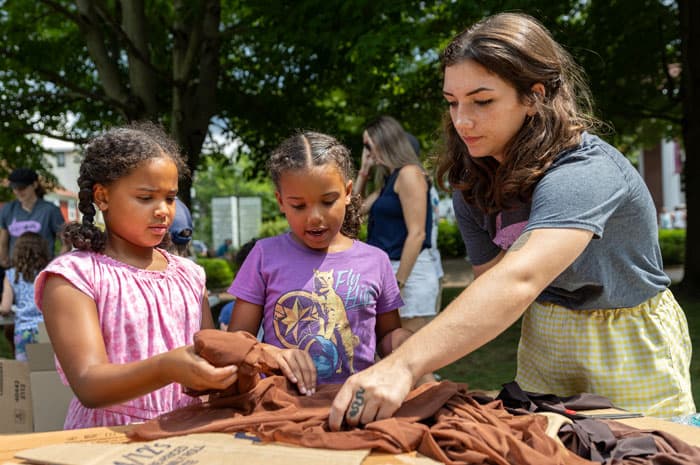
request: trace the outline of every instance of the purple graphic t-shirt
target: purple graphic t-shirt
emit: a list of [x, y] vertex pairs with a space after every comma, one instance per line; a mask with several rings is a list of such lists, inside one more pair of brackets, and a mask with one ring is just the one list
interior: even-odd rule
[[319, 384], [342, 383], [347, 377], [373, 364], [376, 347], [375, 323], [376, 315], [397, 309], [404, 305], [387, 255], [377, 248], [356, 240], [348, 250], [335, 253], [317, 252], [298, 243], [288, 234], [258, 240], [227, 291], [238, 298], [263, 307], [264, 342], [283, 348], [298, 348], [309, 352], [317, 368]]
[[47, 242], [49, 257], [53, 257], [55, 239], [65, 221], [59, 208], [50, 202], [46, 201], [42, 199], [38, 199], [30, 212], [23, 209], [19, 201], [15, 200], [5, 205], [0, 212], [0, 228], [8, 230], [9, 242], [9, 253], [13, 250], [15, 241], [25, 232], [32, 232], [39, 233]]

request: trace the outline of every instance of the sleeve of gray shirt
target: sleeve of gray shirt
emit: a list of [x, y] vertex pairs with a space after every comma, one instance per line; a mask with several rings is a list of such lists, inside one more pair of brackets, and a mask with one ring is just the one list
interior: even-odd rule
[[453, 205], [457, 222], [461, 235], [466, 247], [467, 255], [470, 261], [474, 265], [480, 265], [486, 263], [497, 256], [501, 250], [491, 239], [485, 224], [486, 219], [484, 215], [480, 215], [476, 218], [477, 213], [475, 209], [469, 208], [464, 199], [459, 191], [453, 192]]

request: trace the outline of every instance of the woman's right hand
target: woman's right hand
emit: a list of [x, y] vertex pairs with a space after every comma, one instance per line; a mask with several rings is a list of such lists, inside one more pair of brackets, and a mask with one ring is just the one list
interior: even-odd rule
[[390, 357], [381, 360], [368, 368], [349, 377], [338, 392], [331, 406], [328, 420], [331, 431], [340, 431], [343, 421], [352, 427], [391, 417], [399, 408], [415, 383], [411, 372], [400, 358]]
[[308, 352], [298, 349], [286, 349], [276, 348], [274, 355], [284, 375], [294, 384], [296, 384], [301, 394], [310, 395], [314, 395], [317, 379], [317, 372], [316, 367]]
[[221, 367], [215, 367], [206, 360], [195, 353], [194, 346], [190, 345], [175, 349], [165, 354], [163, 361], [163, 369], [169, 382], [176, 382], [194, 390], [201, 391], [213, 389], [218, 390], [226, 389], [236, 381], [238, 368], [236, 365], [232, 365]]

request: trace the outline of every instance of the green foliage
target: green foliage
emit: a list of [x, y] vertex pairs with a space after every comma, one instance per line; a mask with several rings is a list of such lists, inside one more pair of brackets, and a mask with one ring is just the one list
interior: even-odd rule
[[622, 149], [627, 152], [631, 146], [648, 146], [657, 144], [663, 136], [680, 137], [681, 111], [680, 85], [681, 79], [677, 65], [681, 60], [678, 8], [676, 2], [661, 2], [657, 0], [632, 0], [608, 2], [582, 2], [578, 17], [566, 22], [562, 21], [553, 30], [556, 38], [564, 44], [587, 73], [598, 114], [604, 121], [611, 123], [615, 131], [607, 136]]
[[685, 261], [685, 253], [686, 229], [670, 229], [672, 230], [661, 229], [659, 232], [659, 243], [661, 250], [664, 266], [677, 265], [682, 265]]
[[[0, 115], [4, 123], [0, 146], [5, 155], [40, 167], [40, 149], [25, 134], [44, 134], [81, 143], [107, 126], [138, 118], [156, 118], [173, 130], [195, 169], [202, 168], [198, 153], [219, 153], [235, 144], [247, 150], [253, 166], [250, 176], [262, 173], [271, 148], [297, 128], [320, 130], [340, 137], [359, 157], [362, 127], [382, 112], [396, 117], [420, 140], [426, 154], [433, 152], [443, 107], [439, 53], [454, 35], [484, 16], [503, 11], [524, 11], [541, 20], [586, 69], [601, 116], [618, 130], [618, 142], [632, 145], [657, 140], [661, 134], [679, 135], [679, 77], [667, 72], [669, 63], [680, 63], [677, 3], [654, 0], [620, 0], [612, 2], [521, 0], [493, 0], [485, 2], [446, 2], [442, 0], [391, 2], [370, 2], [366, 0], [300, 0], [291, 8], [281, 8], [279, 0], [214, 0], [177, 4], [163, 0], [145, 0], [143, 10], [122, 16], [121, 2], [14, 1], [4, 2], [0, 25], [0, 87], [4, 96]], [[141, 35], [128, 24], [129, 18], [140, 18], [149, 34]], [[199, 35], [200, 21], [218, 21]], [[216, 138], [206, 134], [206, 125], [215, 126]], [[218, 52], [218, 61], [207, 61], [210, 52]], [[187, 41], [200, 39], [198, 46]]]
[[456, 223], [445, 219], [441, 219], [438, 224], [438, 248], [442, 257], [445, 258], [463, 258], [466, 254], [465, 246], [458, 227]]
[[289, 229], [289, 226], [284, 216], [283, 216], [265, 221], [263, 221], [260, 234], [260, 237], [270, 237], [278, 235], [283, 233]]
[[361, 223], [360, 228], [358, 232], [358, 239], [362, 241], [366, 241], [367, 237], [368, 227], [366, 222], [362, 222], [364, 223]]
[[[148, 0], [131, 6], [120, 1], [88, 2], [15, 0], [2, 2], [0, 21], [0, 88], [3, 103], [0, 107], [0, 118], [3, 122], [3, 135], [0, 139], [0, 149], [5, 155], [10, 154], [10, 165], [31, 161], [32, 166], [41, 167], [40, 136], [49, 136], [83, 145], [91, 137], [109, 127], [135, 120], [156, 120], [168, 128], [187, 156], [191, 169], [196, 169], [202, 145], [207, 135], [212, 117], [218, 113], [220, 34], [221, 11], [218, 0], [199, 1], [195, 7], [187, 7], [163, 0]], [[180, 194], [189, 201], [189, 182], [184, 178]], [[0, 175], [8, 168], [2, 163]]]
[[[380, 114], [392, 114], [419, 139], [426, 159], [437, 151], [441, 116], [446, 111], [441, 89], [440, 52], [455, 34], [487, 15], [503, 11], [522, 11], [538, 18], [586, 71], [599, 117], [614, 128], [606, 137], [631, 156], [632, 148], [657, 142], [661, 136], [681, 138], [681, 97], [695, 94], [682, 91], [678, 63], [682, 63], [678, 2], [653, 0], [580, 1], [494, 0], [479, 2], [433, 0], [392, 2], [357, 0], [298, 0], [291, 9], [278, 0], [205, 0], [198, 2], [143, 1], [143, 7], [124, 13], [124, 1], [88, 2], [15, 0], [1, 2], [0, 29], [0, 118], [3, 122], [0, 144], [5, 163], [0, 163], [0, 179], [15, 165], [42, 166], [38, 136], [50, 136], [81, 144], [107, 127], [137, 119], [156, 119], [169, 128], [187, 155], [193, 172], [210, 169], [199, 152], [236, 166], [245, 152], [248, 165], [225, 186], [195, 176], [199, 199], [196, 235], [209, 239], [210, 197], [234, 193], [263, 196], [264, 220], [276, 216], [267, 188], [247, 186], [246, 182], [263, 177], [271, 149], [298, 128], [329, 132], [345, 143], [359, 160], [363, 126]], [[699, 55], [690, 53], [682, 70], [692, 84], [690, 61]], [[180, 191], [185, 202], [190, 198], [189, 181], [183, 181]], [[235, 146], [234, 162], [225, 161], [220, 154]], [[0, 200], [9, 198], [9, 191], [0, 188]], [[685, 179], [692, 179], [695, 173], [686, 171]]]
[[228, 288], [233, 280], [234, 274], [230, 263], [226, 260], [222, 258], [207, 258], [199, 257], [196, 262], [204, 268], [206, 276], [206, 286], [210, 291], [215, 290], [220, 290]]

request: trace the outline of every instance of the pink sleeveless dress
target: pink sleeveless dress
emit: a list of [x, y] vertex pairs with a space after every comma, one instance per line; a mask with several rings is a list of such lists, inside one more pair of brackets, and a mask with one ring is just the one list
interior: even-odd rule
[[[111, 363], [120, 364], [141, 360], [192, 343], [194, 333], [200, 329], [202, 312], [201, 305], [205, 290], [205, 274], [201, 267], [188, 259], [170, 254], [159, 249], [169, 262], [164, 271], [150, 271], [139, 269], [102, 254], [83, 251], [74, 251], [57, 257], [38, 276], [35, 283], [35, 297], [37, 305], [43, 312], [41, 305], [46, 278], [51, 274], [59, 275], [95, 301], [106, 350]], [[65, 429], [121, 425], [148, 420], [173, 409], [200, 401], [184, 394], [181, 385], [172, 384], [125, 403], [104, 408], [86, 408], [74, 397], [70, 404], [64, 426]], [[57, 360], [57, 368], [65, 385], [69, 385]]]

